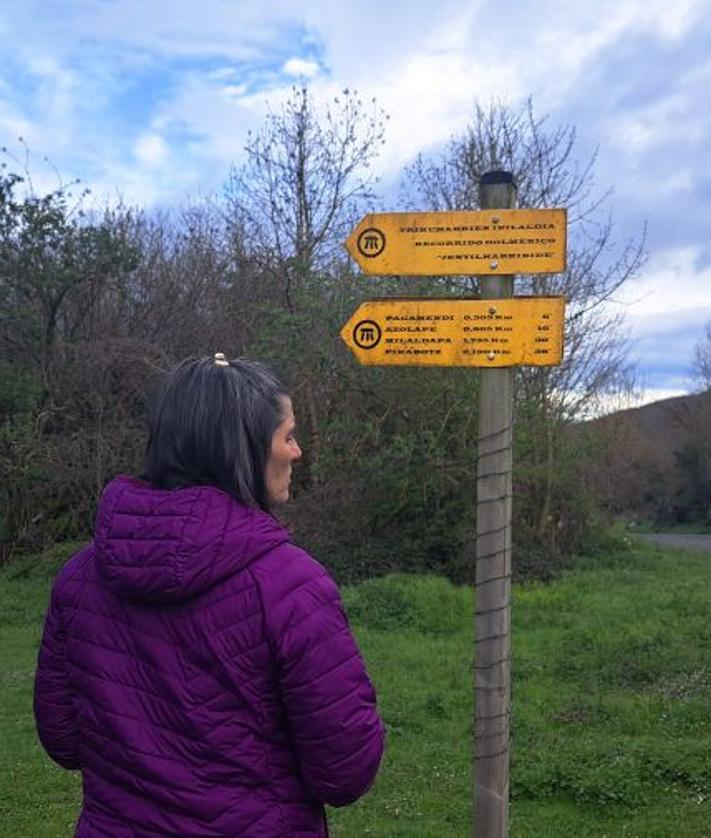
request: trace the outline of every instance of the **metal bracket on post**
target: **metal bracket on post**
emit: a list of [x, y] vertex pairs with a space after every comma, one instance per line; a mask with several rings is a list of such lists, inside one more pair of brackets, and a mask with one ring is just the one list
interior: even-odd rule
[[[513, 400], [514, 368], [481, 369], [477, 466], [477, 537], [475, 587], [475, 652], [474, 675], [475, 715], [474, 736], [474, 835], [478, 838], [505, 838], [508, 834], [511, 667], [511, 559]], [[480, 180], [479, 193], [480, 207], [484, 210], [516, 208], [517, 188], [512, 173], [496, 170], [484, 174]], [[513, 297], [514, 276], [480, 276], [481, 299]]]

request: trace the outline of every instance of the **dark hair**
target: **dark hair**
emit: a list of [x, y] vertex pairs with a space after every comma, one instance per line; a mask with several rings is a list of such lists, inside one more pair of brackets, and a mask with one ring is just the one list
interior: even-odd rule
[[266, 466], [273, 434], [284, 417], [283, 398], [288, 394], [279, 380], [266, 366], [244, 359], [224, 360], [223, 356], [217, 358], [186, 359], [169, 373], [158, 392], [151, 415], [143, 478], [156, 487], [168, 489], [197, 485], [211, 485], [224, 490], [243, 503], [268, 511], [270, 506], [265, 479]]

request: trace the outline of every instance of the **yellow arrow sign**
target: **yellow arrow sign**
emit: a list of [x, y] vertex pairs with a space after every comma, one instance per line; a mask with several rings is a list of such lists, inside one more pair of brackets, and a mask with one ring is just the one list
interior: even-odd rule
[[365, 216], [346, 241], [346, 249], [365, 273], [384, 275], [421, 275], [430, 276], [474, 274], [556, 273], [566, 269], [566, 209], [521, 209], [517, 210], [463, 211], [425, 213], [378, 213]]
[[547, 366], [560, 364], [563, 351], [564, 298], [551, 296], [482, 300], [445, 298], [437, 299], [390, 298], [362, 303], [341, 331], [341, 337], [363, 365], [380, 365], [501, 367], [519, 365]]

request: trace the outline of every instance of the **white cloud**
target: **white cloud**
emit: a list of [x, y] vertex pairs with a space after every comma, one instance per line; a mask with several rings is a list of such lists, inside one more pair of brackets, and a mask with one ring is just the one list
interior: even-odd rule
[[675, 194], [681, 192], [687, 193], [691, 191], [694, 185], [692, 174], [688, 168], [683, 168], [659, 179], [655, 185], [658, 195], [662, 196]]
[[701, 270], [697, 266], [700, 247], [679, 247], [658, 252], [652, 256], [640, 275], [627, 283], [618, 293], [615, 304], [623, 306], [628, 328], [630, 347], [630, 360], [636, 365], [640, 379], [640, 404], [688, 392], [691, 388], [690, 369], [694, 346], [701, 335], [705, 323], [711, 320], [711, 268]]
[[658, 38], [677, 40], [687, 33], [704, 11], [704, 0], [679, 0], [672, 6], [665, 0], [647, 0], [642, 4], [637, 0], [599, 0], [595, 3], [572, 5], [566, 0], [552, 0], [542, 6], [529, 5], [529, 9], [538, 15], [540, 25], [531, 31], [531, 45], [543, 51], [540, 56], [556, 68], [576, 72], [603, 48], [623, 37], [629, 37], [637, 33], [651, 34]]
[[682, 396], [689, 393], [689, 388], [685, 386], [680, 388], [665, 388], [653, 387], [647, 388], [642, 391], [635, 397], [630, 398], [629, 407], [638, 407], [658, 401], [671, 398]]
[[700, 247], [692, 246], [669, 249], [653, 254], [640, 276], [627, 284], [620, 295], [620, 301], [627, 306], [629, 319], [633, 322], [655, 319], [661, 324], [677, 313], [694, 312], [701, 317], [711, 318], [711, 267], [701, 270], [696, 266], [701, 252]]
[[631, 6], [641, 25], [656, 34], [671, 40], [677, 40], [686, 34], [706, 9], [705, 0], [677, 0], [673, 5], [665, 0], [647, 0], [643, 5], [632, 1]]
[[163, 162], [169, 154], [169, 148], [164, 139], [160, 136], [156, 134], [144, 134], [138, 138], [134, 145], [133, 150], [134, 154], [139, 161], [149, 167], [156, 166]]
[[226, 85], [221, 88], [223, 94], [229, 99], [241, 99], [247, 92], [247, 86], [243, 84], [236, 85], [231, 83], [230, 85]]
[[319, 73], [319, 67], [318, 63], [298, 58], [292, 58], [284, 63], [282, 70], [286, 74], [293, 77], [313, 78]]
[[676, 79], [673, 93], [640, 107], [629, 106], [626, 113], [614, 113], [605, 130], [605, 141], [618, 147], [626, 156], [633, 158], [656, 147], [665, 146], [677, 150], [695, 143], [708, 142], [708, 113], [698, 107], [698, 103], [705, 95], [711, 81], [711, 60]]
[[386, 141], [378, 167], [384, 174], [396, 172], [420, 152], [443, 142], [465, 127], [476, 100], [485, 103], [504, 95], [514, 102], [527, 94], [515, 62], [492, 62], [481, 56], [475, 22], [479, 4], [450, 3], [441, 13], [416, 28], [412, 24], [425, 18], [401, 8], [367, 3], [358, 8], [358, 19], [378, 21], [378, 26], [364, 29], [353, 17], [353, 8], [337, 25], [334, 19], [330, 20], [330, 35], [334, 43], [344, 44], [345, 54], [328, 55], [329, 62], [334, 61], [339, 74], [336, 80], [322, 82], [313, 88], [324, 100], [338, 94], [344, 74], [349, 73], [349, 87], [358, 89], [364, 100], [374, 97], [390, 117]]
[[685, 395], [689, 392], [689, 387], [684, 386], [680, 387], [643, 387], [636, 392], [604, 398], [600, 402], [596, 409], [588, 418], [596, 418], [604, 415], [638, 407], [658, 401]]
[[2, 144], [7, 145], [21, 137], [31, 143], [34, 136], [34, 126], [32, 122], [25, 117], [9, 102], [0, 100], [0, 135], [3, 139]]
[[38, 0], [7, 0], [2, 9], [6, 27], [28, 42], [40, 44], [44, 53], [71, 55], [82, 45], [101, 42], [112, 51], [149, 51], [154, 54], [175, 57], [221, 55], [242, 59], [253, 58], [274, 42], [283, 27], [299, 22], [300, 11], [282, 0], [262, 0], [258, 3], [237, 3], [232, 0], [204, 0], [200, 3], [175, 2], [171, 0], [118, 0], [108, 3], [97, 0], [78, 0], [56, 7], [54, 11]]
[[240, 157], [245, 144], [248, 129], [256, 126], [264, 112], [266, 96], [262, 94], [245, 95], [245, 85], [216, 83], [208, 75], [195, 72], [184, 76], [181, 85], [176, 88], [171, 98], [161, 103], [153, 117], [153, 122], [167, 135], [175, 134], [184, 137], [181, 152], [182, 156], [188, 159], [199, 177], [202, 169], [204, 179], [211, 180], [218, 174], [224, 181], [231, 163]]

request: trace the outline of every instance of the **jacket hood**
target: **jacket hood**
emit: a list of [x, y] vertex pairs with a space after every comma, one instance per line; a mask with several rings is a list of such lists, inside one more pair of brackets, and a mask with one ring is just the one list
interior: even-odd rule
[[223, 579], [241, 570], [264, 553], [289, 540], [288, 532], [273, 518], [263, 511], [242, 505], [226, 493], [214, 487], [200, 486], [170, 490], [157, 489], [133, 477], [119, 476], [107, 486], [100, 500], [95, 537], [96, 554], [99, 571], [115, 593], [128, 598], [163, 602], [178, 602], [207, 590]]

